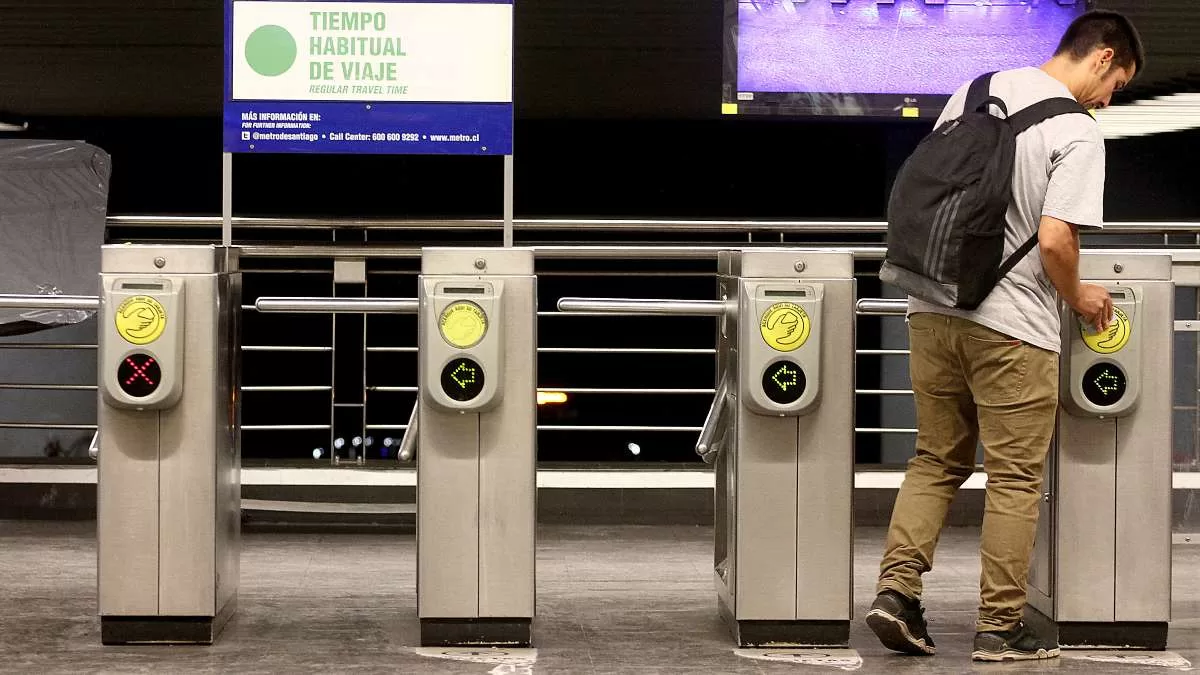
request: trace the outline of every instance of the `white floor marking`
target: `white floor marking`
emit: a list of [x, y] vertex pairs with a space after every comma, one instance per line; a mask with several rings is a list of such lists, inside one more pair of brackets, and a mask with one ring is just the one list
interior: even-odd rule
[[743, 657], [758, 660], [781, 662], [802, 665], [824, 666], [839, 669], [845, 671], [852, 671], [860, 669], [863, 664], [862, 660], [857, 651], [853, 649], [796, 649], [735, 649], [736, 654]]
[[488, 671], [490, 675], [532, 675], [537, 658], [537, 649], [529, 648], [476, 648], [436, 647], [419, 647], [414, 650], [417, 655], [427, 657], [469, 662], [496, 666]]
[[1192, 670], [1191, 663], [1180, 655], [1173, 652], [1102, 651], [1085, 650], [1081, 651], [1069, 650], [1063, 650], [1062, 656], [1069, 659], [1163, 668], [1168, 668], [1186, 671]]

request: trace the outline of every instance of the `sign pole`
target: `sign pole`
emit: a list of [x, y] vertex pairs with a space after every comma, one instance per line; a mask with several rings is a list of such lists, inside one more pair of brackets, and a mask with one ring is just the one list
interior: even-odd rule
[[504, 194], [503, 215], [504, 219], [503, 230], [503, 247], [512, 247], [514, 243], [514, 232], [513, 228], [514, 214], [514, 180], [513, 155], [509, 154], [504, 156]]
[[222, 165], [222, 245], [227, 247], [232, 245], [232, 172], [233, 154], [229, 152], [223, 152]]

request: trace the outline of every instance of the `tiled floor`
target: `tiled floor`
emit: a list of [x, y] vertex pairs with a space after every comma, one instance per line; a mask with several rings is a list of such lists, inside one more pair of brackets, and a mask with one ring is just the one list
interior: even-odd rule
[[[238, 613], [213, 647], [101, 647], [95, 610], [95, 543], [92, 523], [0, 522], [0, 672], [138, 673], [183, 672], [273, 673], [324, 672], [411, 672], [519, 674], [528, 673], [715, 673], [834, 672], [856, 668], [851, 660], [810, 666], [757, 660], [735, 652], [717, 615], [710, 576], [711, 529], [685, 527], [544, 527], [540, 530], [536, 652], [458, 654], [452, 659], [417, 654], [414, 537], [404, 534], [282, 534], [246, 533]], [[948, 530], [937, 559], [938, 569], [928, 576], [926, 604], [939, 656], [919, 659], [889, 655], [861, 622], [872, 588], [883, 531], [859, 530], [856, 547], [856, 615], [851, 642], [861, 656], [861, 672], [957, 673], [979, 671], [1067, 671], [1083, 673], [1148, 673], [1181, 668], [1130, 663], [1108, 664], [1071, 654], [1053, 663], [975, 666], [969, 659], [979, 565], [973, 529]], [[1200, 547], [1183, 546], [1175, 548], [1175, 613], [1170, 648], [1184, 660], [1200, 661]]]

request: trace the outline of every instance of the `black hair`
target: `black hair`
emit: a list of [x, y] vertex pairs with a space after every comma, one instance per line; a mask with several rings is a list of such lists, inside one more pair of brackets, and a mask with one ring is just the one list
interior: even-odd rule
[[1055, 55], [1069, 55], [1076, 61], [1081, 60], [1097, 49], [1108, 47], [1113, 49], [1115, 55], [1113, 62], [1124, 69], [1136, 64], [1136, 73], [1141, 73], [1145, 63], [1145, 50], [1138, 32], [1129, 19], [1118, 12], [1103, 10], [1093, 10], [1082, 15], [1073, 21], [1064, 34]]

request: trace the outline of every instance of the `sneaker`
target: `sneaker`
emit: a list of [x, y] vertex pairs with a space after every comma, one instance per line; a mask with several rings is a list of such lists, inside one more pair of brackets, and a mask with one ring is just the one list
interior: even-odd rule
[[1060, 655], [1060, 649], [1055, 642], [1042, 639], [1022, 622], [1012, 629], [1001, 632], [980, 632], [976, 634], [972, 656], [974, 661], [991, 661], [995, 662], [1006, 661], [1031, 660], [1055, 658]]
[[912, 655], [933, 655], [936, 650], [932, 639], [927, 632], [927, 627], [919, 600], [910, 599], [895, 591], [885, 590], [878, 595], [864, 619], [884, 646], [892, 650]]

